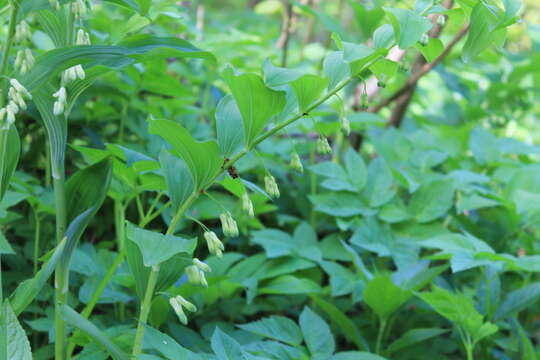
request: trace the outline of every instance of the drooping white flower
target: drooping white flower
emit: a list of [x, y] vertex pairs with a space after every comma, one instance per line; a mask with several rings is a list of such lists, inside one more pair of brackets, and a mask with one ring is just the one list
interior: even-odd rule
[[273, 198], [278, 198], [280, 197], [280, 193], [279, 188], [275, 179], [272, 175], [266, 175], [264, 179], [265, 185], [265, 191]]
[[90, 45], [91, 43], [89, 34], [81, 28], [77, 31], [76, 44], [79, 45]]
[[210, 253], [215, 255], [220, 258], [223, 256], [224, 247], [223, 243], [219, 240], [218, 236], [212, 231], [207, 231], [204, 233], [204, 237], [207, 243], [208, 248]]
[[67, 95], [65, 87], [62, 86], [59, 90], [52, 95], [56, 100], [54, 103], [53, 107], [53, 111], [54, 115], [59, 115], [64, 113], [66, 104], [67, 102]]

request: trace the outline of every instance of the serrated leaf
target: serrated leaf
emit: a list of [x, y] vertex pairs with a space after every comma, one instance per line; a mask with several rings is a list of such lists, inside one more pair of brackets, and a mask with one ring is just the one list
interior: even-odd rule
[[290, 319], [282, 316], [271, 316], [257, 321], [245, 324], [238, 325], [236, 326], [242, 329], [248, 331], [263, 337], [282, 342], [295, 346], [301, 345], [302, 340], [302, 334], [297, 324]]
[[307, 306], [306, 306], [300, 315], [299, 322], [305, 342], [313, 359], [325, 359], [331, 356], [335, 349], [335, 341], [327, 323]]
[[363, 298], [365, 302], [382, 320], [386, 320], [391, 315], [404, 303], [412, 296], [412, 292], [403, 289], [394, 284], [389, 276], [385, 275], [377, 275], [367, 283], [364, 289]]

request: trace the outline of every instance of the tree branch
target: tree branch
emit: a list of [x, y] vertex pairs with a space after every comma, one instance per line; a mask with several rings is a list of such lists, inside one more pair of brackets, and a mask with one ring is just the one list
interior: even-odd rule
[[403, 95], [415, 88], [419, 80], [430, 71], [437, 65], [450, 53], [453, 48], [465, 35], [469, 31], [469, 26], [467, 25], [461, 29], [443, 51], [433, 62], [429, 63], [425, 63], [419, 66], [419, 70], [414, 73], [401, 88], [388, 98], [383, 101], [377, 105], [369, 109], [368, 108], [368, 112], [377, 112], [391, 103], [395, 101]]

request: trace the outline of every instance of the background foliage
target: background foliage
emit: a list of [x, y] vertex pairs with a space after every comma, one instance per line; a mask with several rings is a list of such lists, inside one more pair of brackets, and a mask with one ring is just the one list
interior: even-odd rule
[[[533, 0], [396, 1], [392, 0], [224, 1], [117, 0], [88, 2], [4, 0], [0, 4], [3, 19], [2, 105], [7, 104], [10, 78], [16, 78], [32, 95], [12, 126], [0, 131], [0, 246], [1, 264], [0, 359], [130, 359], [242, 359], [378, 360], [383, 359], [539, 359], [538, 340], [540, 181], [538, 130], [540, 67], [540, 6]], [[37, 61], [26, 73], [15, 67], [17, 51], [31, 49]], [[86, 76], [65, 85], [59, 78], [68, 68], [81, 64]], [[64, 110], [57, 114], [53, 94], [64, 84], [68, 91]], [[30, 36], [18, 39], [11, 25], [26, 20]], [[74, 44], [79, 27], [90, 33], [91, 45]], [[83, 18], [72, 17], [78, 3], [89, 9]], [[206, 237], [212, 230], [219, 239], [216, 244]]]

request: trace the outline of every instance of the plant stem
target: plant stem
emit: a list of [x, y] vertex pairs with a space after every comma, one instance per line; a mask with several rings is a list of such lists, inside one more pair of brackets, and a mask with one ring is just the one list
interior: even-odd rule
[[[67, 290], [68, 286], [67, 282], [68, 274], [65, 273], [70, 270], [65, 268], [62, 264], [58, 264], [55, 270], [55, 356], [55, 360], [65, 360], [66, 326], [61, 316], [60, 307], [63, 304], [67, 304]], [[66, 228], [67, 216], [64, 172], [62, 168], [58, 177], [53, 178], [53, 182], [56, 204], [56, 234], [57, 244], [61, 242], [64, 236]]]
[[384, 332], [386, 327], [387, 321], [386, 319], [381, 319], [378, 333], [376, 342], [376, 346], [375, 350], [376, 354], [380, 354], [380, 350], [382, 342], [382, 340], [384, 336]]
[[[0, 76], [5, 75], [7, 68], [10, 50], [13, 43], [13, 39], [16, 29], [16, 24], [19, 7], [18, 1], [10, 1], [10, 13], [8, 33], [7, 34], [4, 47], [2, 51], [2, 58], [0, 64]], [[4, 88], [4, 84], [7, 79], [1, 76], [0, 81], [0, 91]], [[4, 107], [5, 101], [3, 94], [0, 98], [0, 107]]]
[[35, 223], [35, 232], [33, 262], [33, 271], [34, 275], [37, 273], [38, 269], [38, 263], [40, 244], [40, 243], [41, 221], [37, 209], [33, 208]]
[[[155, 288], [159, 274], [160, 268], [158, 265], [152, 267], [151, 273], [150, 273], [143, 301], [141, 305], [141, 309], [132, 352], [132, 358], [137, 359], [141, 353], [145, 327], [148, 319]], [[178, 224], [184, 214], [198, 197], [198, 192], [193, 192], [178, 210], [172, 220], [167, 230], [166, 235], [172, 235], [175, 231]]]
[[465, 344], [465, 347], [467, 356], [467, 360], [474, 360], [474, 356], [473, 353], [474, 347], [469, 343], [470, 344]]
[[160, 269], [159, 265], [157, 265], [152, 267], [152, 269], [148, 279], [148, 282], [141, 308], [139, 319], [139, 323], [137, 328], [135, 340], [132, 355], [134, 359], [138, 359], [138, 358], [141, 353], [143, 340], [144, 336], [144, 328], [147, 322], [150, 311], [155, 288], [158, 278]]

